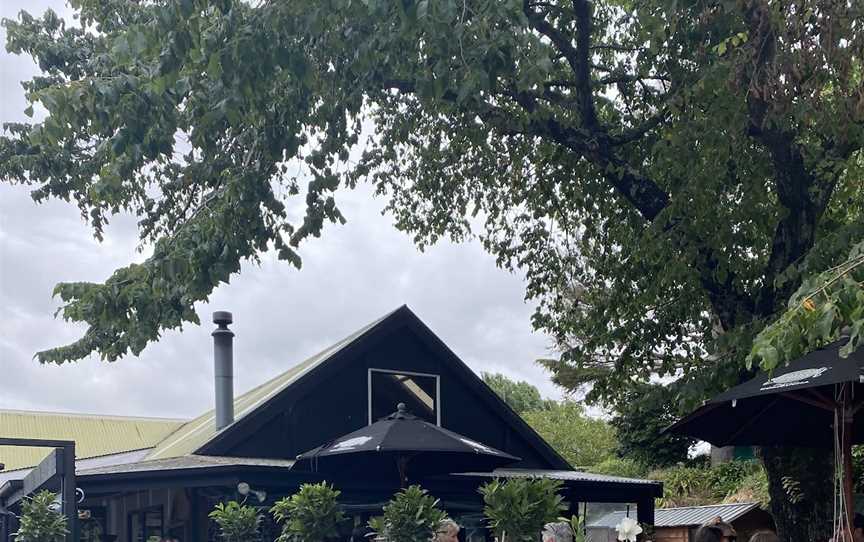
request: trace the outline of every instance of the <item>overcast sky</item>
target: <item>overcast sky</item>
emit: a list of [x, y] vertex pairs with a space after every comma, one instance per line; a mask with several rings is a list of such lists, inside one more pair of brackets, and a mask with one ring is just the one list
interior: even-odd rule
[[[61, 281], [103, 281], [118, 267], [142, 257], [136, 253], [135, 220], [129, 217], [116, 218], [102, 243], [96, 242], [72, 205], [55, 201], [36, 206], [25, 189], [0, 182], [0, 408], [50, 410], [189, 418], [212, 406], [211, 314], [214, 309], [234, 312], [236, 389], [240, 393], [268, 379], [402, 304], [408, 304], [474, 371], [498, 371], [536, 385], [547, 397], [561, 395], [533, 360], [550, 355], [548, 338], [532, 332], [529, 318], [534, 308], [524, 302], [524, 279], [501, 270], [476, 242], [458, 245], [444, 242], [420, 254], [407, 236], [393, 229], [390, 218], [380, 214], [385, 201], [373, 198], [367, 188], [337, 195], [348, 224], [329, 227], [322, 237], [302, 245], [303, 269], [299, 271], [268, 257], [261, 266], [246, 264], [241, 274], [215, 291], [210, 303], [197, 307], [204, 325], [165, 334], [159, 343], [149, 346], [138, 358], [128, 357], [110, 365], [93, 359], [66, 366], [40, 366], [31, 358], [36, 351], [73, 341], [82, 329], [52, 318], [57, 305], [51, 297], [52, 286]], [[17, 57], [0, 50], [0, 122], [27, 120], [22, 113], [26, 106], [19, 82], [37, 71], [29, 57]], [[40, 15], [47, 6], [68, 15], [68, 8], [58, 0], [1, 0], [0, 17], [12, 18], [23, 8]], [[0, 39], [5, 44], [5, 32], [0, 28]]]

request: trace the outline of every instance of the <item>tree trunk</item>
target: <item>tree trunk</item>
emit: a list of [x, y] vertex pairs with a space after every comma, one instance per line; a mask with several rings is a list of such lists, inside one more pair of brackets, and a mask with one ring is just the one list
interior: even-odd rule
[[833, 486], [834, 473], [833, 464], [833, 455], [830, 451], [782, 447], [762, 447], [760, 455], [767, 473], [769, 494], [771, 498], [771, 512], [776, 524], [778, 535], [783, 542], [817, 542], [830, 540], [832, 534], [832, 528], [834, 493]]

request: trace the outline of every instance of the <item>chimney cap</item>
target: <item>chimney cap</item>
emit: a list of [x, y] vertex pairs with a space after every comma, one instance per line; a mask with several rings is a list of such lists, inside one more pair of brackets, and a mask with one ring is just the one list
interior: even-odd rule
[[213, 314], [213, 323], [220, 325], [227, 325], [232, 323], [233, 321], [232, 313], [228, 311], [215, 311]]

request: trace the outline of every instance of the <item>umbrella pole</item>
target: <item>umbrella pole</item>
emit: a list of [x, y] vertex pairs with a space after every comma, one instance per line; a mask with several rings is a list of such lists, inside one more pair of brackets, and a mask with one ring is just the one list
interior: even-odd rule
[[843, 430], [842, 434], [843, 488], [846, 506], [845, 510], [847, 523], [847, 528], [851, 534], [853, 524], [855, 511], [853, 485], [852, 446], [853, 438], [853, 412], [852, 407], [853, 403], [851, 395], [851, 386], [846, 385], [843, 392], [842, 415]]
[[407, 478], [407, 469], [408, 463], [410, 459], [408, 456], [400, 455], [397, 459], [397, 465], [399, 473], [400, 481], [400, 489], [406, 489], [408, 485]]

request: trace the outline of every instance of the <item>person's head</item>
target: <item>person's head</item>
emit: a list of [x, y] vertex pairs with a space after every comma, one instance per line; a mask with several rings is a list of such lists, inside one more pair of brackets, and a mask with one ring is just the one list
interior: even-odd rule
[[780, 542], [779, 538], [774, 532], [770, 531], [760, 531], [753, 534], [749, 542]]
[[458, 539], [458, 535], [460, 528], [458, 524], [451, 519], [445, 519], [440, 525], [436, 538], [437, 542], [456, 542]]
[[737, 534], [731, 524], [724, 522], [719, 516], [703, 524], [696, 533], [695, 542], [736, 542]]
[[562, 522], [552, 522], [545, 525], [542, 534], [542, 542], [573, 542], [573, 532], [568, 522], [560, 521]]
[[864, 514], [856, 513], [853, 518], [853, 538], [855, 542], [864, 542]]

